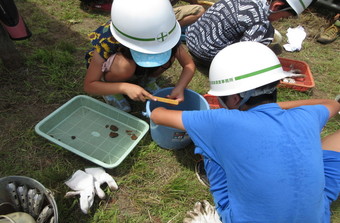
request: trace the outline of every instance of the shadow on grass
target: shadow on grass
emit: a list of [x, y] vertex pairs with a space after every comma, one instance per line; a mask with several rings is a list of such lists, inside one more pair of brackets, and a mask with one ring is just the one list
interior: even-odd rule
[[188, 169], [194, 173], [195, 169], [195, 165], [197, 161], [201, 159], [201, 155], [197, 154], [194, 153], [195, 147], [193, 143], [190, 143], [189, 145], [182, 149], [174, 150], [172, 150], [173, 155], [175, 156], [178, 163], [187, 169]]

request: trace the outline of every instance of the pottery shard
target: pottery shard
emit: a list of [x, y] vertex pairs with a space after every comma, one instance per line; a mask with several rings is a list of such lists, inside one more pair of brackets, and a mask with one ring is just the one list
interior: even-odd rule
[[132, 140], [136, 140], [138, 138], [134, 133], [131, 137]]
[[114, 125], [110, 125], [110, 130], [114, 131], [118, 131], [118, 127]]
[[114, 138], [118, 136], [119, 134], [115, 132], [112, 132], [108, 135], [112, 138]]

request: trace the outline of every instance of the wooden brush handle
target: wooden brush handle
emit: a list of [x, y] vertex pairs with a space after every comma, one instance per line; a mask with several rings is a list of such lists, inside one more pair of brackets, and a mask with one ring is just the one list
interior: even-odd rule
[[[157, 101], [166, 103], [176, 105], [180, 104], [179, 103], [177, 100], [170, 99], [161, 97], [153, 96], [153, 97], [157, 99]], [[150, 99], [152, 98], [147, 98]]]

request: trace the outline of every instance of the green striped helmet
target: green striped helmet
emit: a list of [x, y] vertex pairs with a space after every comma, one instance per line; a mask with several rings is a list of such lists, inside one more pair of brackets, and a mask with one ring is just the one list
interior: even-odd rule
[[228, 46], [220, 51], [213, 60], [210, 67], [209, 74], [210, 89], [209, 94], [217, 96], [226, 96], [243, 92], [254, 89], [286, 77], [279, 60], [273, 51], [263, 44], [256, 42], [239, 42]]
[[112, 4], [111, 13], [111, 24], [110, 29], [115, 39], [127, 47], [135, 51], [148, 54], [157, 54], [162, 53], [171, 49], [178, 43], [180, 37], [181, 31], [180, 27], [175, 17], [172, 6], [168, 0], [114, 0]]
[[287, 2], [291, 7], [298, 15], [302, 13], [312, 2], [312, 0], [287, 0]]

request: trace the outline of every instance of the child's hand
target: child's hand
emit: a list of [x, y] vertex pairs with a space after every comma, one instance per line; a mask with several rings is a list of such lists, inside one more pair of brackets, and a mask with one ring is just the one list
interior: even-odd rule
[[172, 91], [170, 95], [167, 95], [167, 99], [168, 98], [174, 99], [180, 102], [183, 102], [184, 100], [184, 89], [177, 88], [175, 87]]
[[143, 88], [137, 85], [131, 84], [128, 89], [124, 90], [126, 91], [126, 95], [130, 98], [135, 101], [141, 101], [145, 102], [148, 98], [153, 100], [157, 100], [152, 96], [154, 95], [151, 94]]

